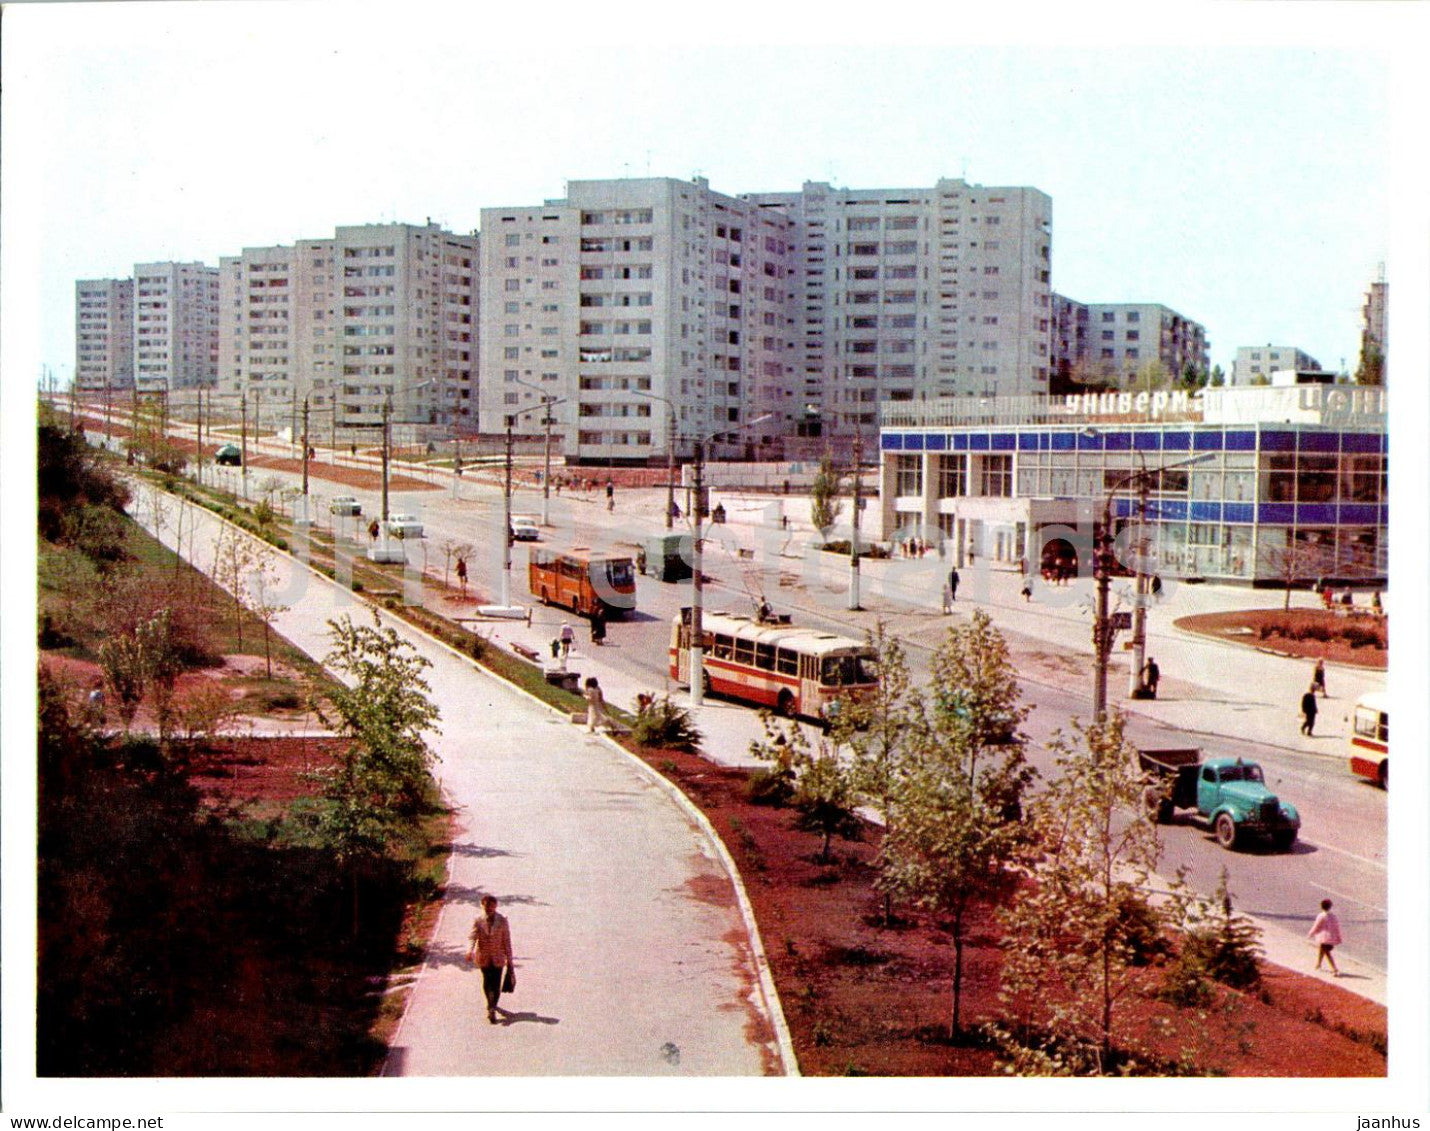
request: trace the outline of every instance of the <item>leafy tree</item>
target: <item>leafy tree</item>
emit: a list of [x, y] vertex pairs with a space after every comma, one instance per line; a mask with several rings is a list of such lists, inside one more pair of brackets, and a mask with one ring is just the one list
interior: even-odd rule
[[1172, 383], [1173, 376], [1163, 361], [1154, 358], [1142, 364], [1136, 372], [1132, 387], [1143, 390], [1151, 390], [1169, 387]]
[[228, 591], [232, 598], [237, 647], [243, 648], [243, 625], [246, 589], [245, 580], [255, 561], [254, 542], [237, 528], [224, 524], [214, 544], [213, 577], [220, 587]]
[[[844, 701], [835, 717], [829, 736], [836, 746], [848, 752], [854, 784], [862, 800], [880, 816], [887, 836], [897, 823], [897, 801], [907, 766], [919, 744], [919, 736], [927, 724], [923, 697], [911, 679], [904, 651], [898, 639], [889, 635], [882, 619], [868, 638], [877, 660], [879, 679], [875, 691], [865, 699]], [[887, 925], [892, 916], [892, 891], [884, 890], [884, 918]]]
[[161, 748], [167, 749], [175, 718], [174, 705], [174, 690], [183, 667], [180, 649], [176, 640], [169, 610], [165, 609], [136, 628], [135, 639], [138, 644], [144, 682], [153, 698]]
[[1364, 342], [1360, 359], [1355, 376], [1355, 381], [1358, 385], [1379, 387], [1384, 385], [1385, 361], [1384, 353], [1374, 341], [1368, 339]]
[[110, 473], [101, 454], [87, 444], [79, 434], [59, 425], [52, 412], [42, 411], [37, 433], [38, 533], [48, 541], [65, 542], [82, 532], [83, 526], [75, 523], [74, 512], [90, 507], [101, 508], [117, 514], [123, 512], [129, 501], [129, 492], [123, 483]]
[[109, 637], [100, 646], [97, 657], [127, 737], [145, 689], [145, 660], [142, 647], [133, 635]]
[[860, 802], [854, 772], [831, 742], [823, 741], [812, 747], [805, 730], [795, 721], [776, 721], [773, 716], [765, 715], [766, 739], [751, 743], [751, 754], [773, 764], [773, 770], [761, 781], [757, 778], [751, 784], [763, 794], [758, 800], [776, 804], [788, 803], [798, 810], [797, 828], [822, 835], [822, 847], [816, 858], [822, 862], [829, 862], [831, 839], [836, 835], [849, 840], [858, 840], [862, 834], [862, 826], [854, 811]]
[[1213, 367], [1209, 379], [1208, 384], [1213, 387], [1220, 387], [1225, 385], [1226, 381], [1224, 369], [1218, 364]]
[[[1125, 739], [1123, 715], [1113, 710], [1105, 721], [1085, 727], [1075, 724], [1077, 741], [1069, 741], [1059, 732], [1050, 743], [1060, 773], [1031, 804], [1030, 815], [1041, 853], [1016, 898], [1001, 916], [1004, 928], [1003, 998], [1016, 1020], [1014, 1063], [1020, 1070], [1103, 1074], [1111, 1068], [1116, 1007], [1137, 984], [1145, 967], [1140, 964], [1139, 943], [1148, 922], [1159, 923], [1159, 910], [1147, 899], [1147, 880], [1160, 854], [1157, 826], [1139, 812], [1147, 781]], [[1040, 1051], [1035, 1034], [1040, 1026], [1051, 1054]]]
[[1260, 962], [1263, 954], [1260, 944], [1260, 930], [1251, 919], [1234, 911], [1227, 870], [1223, 867], [1217, 889], [1210, 899], [1186, 895], [1183, 889], [1174, 902], [1183, 932], [1176, 960], [1169, 969], [1163, 995], [1179, 1003], [1204, 1004], [1210, 997], [1210, 983], [1217, 982], [1239, 989], [1254, 989], [1261, 981]]
[[349, 877], [352, 902], [352, 929], [356, 935], [360, 922], [360, 873], [363, 868], [412, 835], [421, 816], [435, 803], [435, 786], [430, 773], [435, 757], [424, 734], [435, 729], [441, 713], [429, 697], [430, 687], [421, 674], [431, 664], [390, 628], [382, 627], [375, 611], [373, 627], [354, 625], [350, 617], [329, 621], [333, 646], [324, 661], [340, 678], [343, 685], [327, 692], [327, 702], [315, 704], [318, 716], [352, 740], [334, 769], [322, 775], [323, 792], [318, 804], [309, 808], [312, 823], [321, 839], [333, 849]]
[[832, 456], [826, 454], [822, 458], [811, 488], [811, 520], [817, 531], [824, 532], [834, 525], [838, 518], [841, 508], [839, 498], [842, 487], [842, 478], [835, 466]]
[[914, 731], [918, 755], [899, 768], [897, 822], [885, 833], [881, 885], [947, 919], [954, 946], [954, 966], [951, 982], [950, 1038], [960, 1032], [963, 960], [972, 906], [1003, 898], [1016, 883], [1017, 873], [1008, 866], [1019, 861], [1028, 835], [1019, 820], [1023, 794], [1034, 775], [1023, 754], [1024, 739], [1017, 730], [1026, 716], [1006, 643], [984, 612], [978, 610], [969, 624], [951, 629], [933, 658], [928, 724]]
[[244, 605], [263, 623], [264, 637], [264, 652], [267, 678], [272, 679], [271, 642], [271, 625], [277, 615], [290, 607], [278, 601], [276, 597], [280, 580], [273, 553], [265, 547], [254, 552], [252, 563], [245, 577], [245, 592]]

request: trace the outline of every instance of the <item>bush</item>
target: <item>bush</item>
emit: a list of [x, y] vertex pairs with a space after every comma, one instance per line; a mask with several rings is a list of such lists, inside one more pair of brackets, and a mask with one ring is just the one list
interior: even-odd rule
[[791, 768], [772, 767], [755, 771], [750, 777], [746, 786], [746, 797], [752, 804], [776, 807], [786, 807], [791, 803], [794, 793], [794, 774]]
[[1342, 629], [1340, 635], [1351, 648], [1370, 647], [1383, 649], [1386, 645], [1381, 628], [1354, 624], [1349, 624]]
[[632, 729], [633, 739], [643, 747], [681, 750], [692, 753], [699, 753], [703, 737], [694, 724], [688, 711], [671, 702], [668, 695], [654, 702], [638, 716]]

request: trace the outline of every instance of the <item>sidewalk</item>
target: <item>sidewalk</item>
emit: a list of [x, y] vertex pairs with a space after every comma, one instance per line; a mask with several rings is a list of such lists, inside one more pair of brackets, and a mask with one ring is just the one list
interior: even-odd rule
[[[433, 700], [442, 708], [441, 733], [432, 736], [440, 785], [457, 814], [445, 901], [427, 959], [415, 981], [385, 1070], [388, 1075], [644, 1075], [763, 1075], [797, 1072], [753, 921], [733, 866], [699, 814], [635, 758], [385, 613], [381, 618], [433, 663], [426, 673]], [[348, 594], [284, 555], [275, 555], [282, 601], [291, 607], [276, 618], [275, 629], [315, 658], [328, 651], [327, 620], [347, 613], [364, 622], [373, 614]], [[467, 936], [482, 893], [496, 893], [512, 925], [519, 982], [497, 1027], [486, 1023], [479, 972], [465, 963]], [[220, 520], [199, 511], [203, 524], [193, 545], [209, 545]]]

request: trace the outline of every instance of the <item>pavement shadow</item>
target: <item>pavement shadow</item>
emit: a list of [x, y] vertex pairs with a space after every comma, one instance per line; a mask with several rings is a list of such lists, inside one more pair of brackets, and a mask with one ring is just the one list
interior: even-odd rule
[[451, 844], [451, 854], [459, 856], [473, 858], [488, 858], [507, 857], [515, 855], [511, 852], [503, 849], [466, 843]]
[[543, 1016], [537, 1013], [528, 1011], [516, 1012], [498, 1006], [497, 1011], [500, 1016], [500, 1024], [509, 1025], [526, 1022], [548, 1025], [556, 1025], [560, 1023], [558, 1018]]

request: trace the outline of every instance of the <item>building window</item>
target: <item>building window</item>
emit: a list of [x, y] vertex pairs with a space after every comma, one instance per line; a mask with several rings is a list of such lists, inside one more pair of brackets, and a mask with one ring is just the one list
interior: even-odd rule
[[923, 495], [922, 457], [917, 455], [901, 455], [892, 457], [895, 461], [895, 495], [900, 497]]
[[967, 457], [963, 455], [946, 455], [938, 457], [938, 495], [942, 498], [963, 497], [967, 492]]
[[989, 455], [982, 458], [980, 469], [979, 494], [984, 496], [1007, 497], [1012, 494], [1012, 455]]

